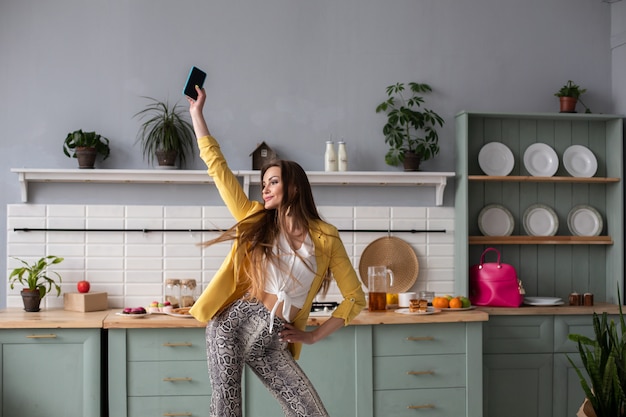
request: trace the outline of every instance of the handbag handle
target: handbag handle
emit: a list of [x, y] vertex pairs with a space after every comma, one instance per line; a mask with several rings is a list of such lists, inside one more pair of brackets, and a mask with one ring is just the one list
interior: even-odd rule
[[483, 264], [485, 255], [490, 251], [495, 251], [497, 254], [497, 268], [501, 268], [500, 253], [496, 248], [490, 247], [485, 249], [481, 256], [480, 260], [479, 269], [482, 269]]

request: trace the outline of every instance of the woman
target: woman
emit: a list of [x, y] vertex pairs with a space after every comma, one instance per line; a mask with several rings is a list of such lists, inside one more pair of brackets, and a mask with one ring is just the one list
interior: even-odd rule
[[[361, 285], [336, 228], [321, 220], [315, 205], [310, 185], [303, 169], [295, 162], [278, 160], [261, 169], [263, 203], [249, 200], [237, 179], [228, 167], [217, 142], [210, 134], [202, 112], [206, 97], [204, 89], [196, 88], [199, 97], [195, 100], [188, 97], [190, 112], [201, 156], [224, 202], [238, 223], [219, 237], [203, 244], [206, 245], [233, 239], [231, 251], [190, 312], [198, 321], [207, 322], [206, 334], [209, 374], [212, 387], [211, 417], [242, 416], [241, 385], [243, 365], [247, 364], [278, 400], [286, 416], [322, 417], [328, 415], [316, 391], [296, 362], [303, 344], [316, 343], [350, 322], [366, 305]], [[304, 331], [313, 300], [321, 288], [327, 289], [331, 273], [343, 296], [343, 300], [327, 321], [312, 331]]]

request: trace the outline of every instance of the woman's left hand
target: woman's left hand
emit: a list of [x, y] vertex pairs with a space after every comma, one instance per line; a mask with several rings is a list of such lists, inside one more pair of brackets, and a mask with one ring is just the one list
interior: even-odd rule
[[286, 323], [283, 328], [279, 333], [280, 340], [284, 342], [293, 343], [311, 344], [315, 343], [312, 332], [303, 331], [297, 328], [292, 324]]

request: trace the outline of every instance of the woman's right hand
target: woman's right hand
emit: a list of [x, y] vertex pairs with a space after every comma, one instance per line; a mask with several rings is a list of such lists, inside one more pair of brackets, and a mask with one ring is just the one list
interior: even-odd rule
[[204, 89], [199, 87], [196, 84], [195, 88], [199, 96], [195, 100], [187, 96], [187, 99], [189, 103], [189, 109], [195, 134], [197, 138], [205, 136], [210, 135], [209, 130], [203, 115], [203, 108], [205, 103], [206, 97], [206, 93]]

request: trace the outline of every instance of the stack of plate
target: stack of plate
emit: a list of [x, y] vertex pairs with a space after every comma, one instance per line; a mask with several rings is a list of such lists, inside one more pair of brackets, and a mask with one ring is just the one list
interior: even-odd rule
[[565, 304], [561, 298], [553, 297], [524, 297], [524, 304], [534, 306], [557, 306]]
[[501, 205], [491, 204], [484, 207], [480, 212], [478, 218], [478, 223], [479, 229], [484, 236], [508, 236], [512, 234], [514, 227], [514, 220], [510, 211]]
[[510, 149], [504, 144], [497, 142], [491, 142], [484, 145], [479, 152], [478, 157], [479, 166], [486, 175], [495, 176], [507, 176], [512, 170], [514, 166], [514, 156]]
[[524, 153], [523, 159], [526, 170], [533, 176], [552, 177], [556, 172], [559, 165], [559, 160], [557, 155], [553, 148], [546, 144], [542, 143], [534, 143], [528, 147]]
[[566, 170], [574, 177], [592, 177], [595, 175], [597, 168], [597, 161], [592, 151], [585, 147], [580, 145], [572, 145], [565, 150], [563, 156], [563, 163]]
[[599, 212], [593, 207], [586, 205], [577, 205], [569, 212], [567, 220], [568, 227], [573, 236], [597, 236], [601, 233], [603, 226], [602, 218]]
[[559, 223], [557, 215], [553, 209], [543, 204], [533, 204], [526, 209], [523, 216], [523, 227], [527, 234], [531, 236], [553, 236], [558, 232]]

